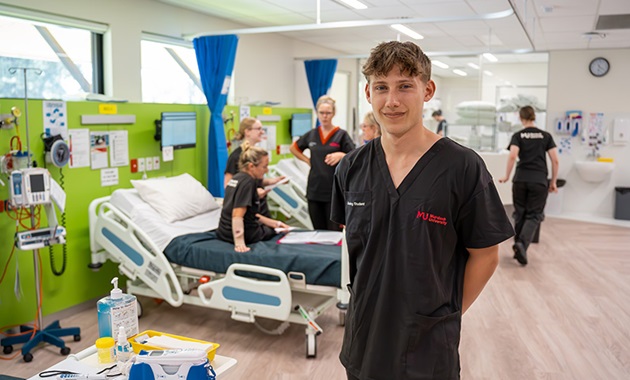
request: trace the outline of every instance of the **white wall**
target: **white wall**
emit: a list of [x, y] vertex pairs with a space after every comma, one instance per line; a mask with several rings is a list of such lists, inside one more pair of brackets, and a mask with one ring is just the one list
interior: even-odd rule
[[[549, 62], [548, 104], [547, 122], [548, 125], [568, 110], [581, 110], [587, 117], [589, 113], [604, 112], [604, 127], [611, 127], [614, 117], [630, 117], [630, 76], [627, 71], [630, 66], [630, 49], [610, 50], [556, 51], [550, 53]], [[583, 181], [578, 175], [573, 165], [574, 161], [586, 159], [589, 151], [588, 146], [581, 144], [577, 138], [572, 138], [571, 152], [560, 155], [560, 177], [568, 179], [564, 191], [563, 214], [568, 213], [590, 215], [607, 218], [613, 218], [615, 186], [630, 186], [630, 146], [616, 146], [610, 145], [602, 147], [601, 156], [614, 158], [615, 169], [608, 181], [594, 184]], [[611, 70], [606, 76], [599, 78], [589, 75], [588, 65], [591, 60], [599, 55], [608, 59], [611, 65]]]

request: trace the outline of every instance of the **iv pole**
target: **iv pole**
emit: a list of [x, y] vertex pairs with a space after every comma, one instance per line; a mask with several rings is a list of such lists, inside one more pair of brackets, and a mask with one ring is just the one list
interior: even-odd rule
[[[72, 335], [75, 341], [80, 341], [80, 328], [76, 327], [68, 328], [61, 328], [58, 320], [43, 328], [43, 320], [42, 311], [40, 306], [42, 297], [40, 290], [41, 285], [40, 276], [41, 269], [39, 263], [39, 249], [33, 249], [37, 319], [34, 328], [27, 326], [20, 326], [21, 335], [6, 338], [1, 341], [4, 354], [10, 354], [13, 350], [12, 344], [25, 343], [22, 348], [23, 361], [28, 362], [32, 361], [33, 355], [29, 352], [41, 342], [45, 342], [58, 346], [62, 355], [68, 355], [70, 352], [70, 348], [65, 346], [65, 342], [60, 337]], [[38, 75], [43, 74], [41, 69], [26, 67], [10, 67], [9, 72], [14, 75], [18, 70], [23, 71], [24, 83], [24, 97], [26, 140], [27, 169], [32, 167], [30, 147], [30, 140], [28, 114], [28, 91], [27, 72], [32, 71]], [[34, 229], [36, 225], [35, 218], [35, 206], [29, 205], [31, 228]], [[55, 212], [53, 207], [52, 212]]]

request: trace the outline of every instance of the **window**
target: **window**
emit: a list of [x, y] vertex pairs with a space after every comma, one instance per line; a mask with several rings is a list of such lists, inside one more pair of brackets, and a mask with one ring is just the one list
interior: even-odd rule
[[95, 68], [102, 67], [102, 62], [94, 62], [95, 58], [100, 61], [102, 54], [102, 34], [85, 29], [33, 21], [0, 15], [0, 87], [0, 97], [20, 98], [24, 96], [24, 73], [21, 69], [14, 73], [9, 72], [11, 67], [41, 69], [40, 76], [33, 70], [27, 71], [28, 97], [42, 99], [58, 99], [81, 93], [103, 93], [102, 72]]
[[142, 101], [152, 103], [204, 104], [206, 99], [201, 88], [195, 52], [193, 48], [160, 42], [145, 40], [141, 41], [142, 67], [141, 71], [142, 89]]

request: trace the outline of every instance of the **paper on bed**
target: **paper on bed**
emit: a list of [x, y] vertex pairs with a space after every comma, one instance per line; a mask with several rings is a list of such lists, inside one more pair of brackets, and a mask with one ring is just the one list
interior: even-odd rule
[[207, 352], [212, 349], [214, 345], [211, 343], [202, 343], [191, 341], [186, 341], [178, 339], [163, 335], [157, 335], [149, 338], [143, 343], [148, 344], [152, 346], [160, 347], [166, 349], [196, 349], [203, 350]]
[[280, 185], [288, 183], [290, 179], [289, 177], [285, 177], [285, 178], [278, 182], [274, 184], [270, 185], [264, 187], [264, 190], [269, 191]]
[[332, 231], [307, 231], [303, 232], [290, 232], [277, 242], [281, 244], [312, 244], [335, 245], [339, 244], [342, 239], [342, 232]]

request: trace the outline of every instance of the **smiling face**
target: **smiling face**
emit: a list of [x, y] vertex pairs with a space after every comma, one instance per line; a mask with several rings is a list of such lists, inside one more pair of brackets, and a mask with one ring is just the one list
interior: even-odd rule
[[254, 145], [262, 141], [263, 135], [264, 135], [264, 131], [262, 125], [260, 121], [256, 120], [256, 122], [249, 128], [245, 129], [245, 138], [249, 141]]
[[410, 129], [422, 127], [423, 105], [432, 98], [435, 92], [435, 84], [431, 79], [425, 84], [419, 75], [411, 76], [401, 72], [400, 67], [396, 65], [384, 76], [371, 75], [365, 89], [367, 100], [372, 106], [374, 114], [384, 133], [391, 134], [398, 137], [405, 135]]

